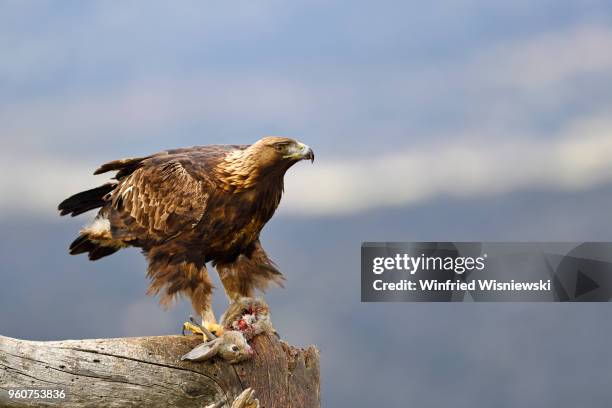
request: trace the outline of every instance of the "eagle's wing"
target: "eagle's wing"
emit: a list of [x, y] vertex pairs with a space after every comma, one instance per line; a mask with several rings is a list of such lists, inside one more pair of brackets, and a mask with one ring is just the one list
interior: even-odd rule
[[168, 239], [181, 232], [194, 228], [204, 215], [209, 197], [214, 187], [213, 181], [204, 173], [192, 174], [185, 168], [189, 166], [188, 158], [182, 155], [175, 156], [167, 156], [163, 159], [147, 159], [130, 174], [124, 178], [110, 196], [111, 206], [111, 224], [113, 228], [113, 235], [124, 240], [148, 238], [157, 241]]

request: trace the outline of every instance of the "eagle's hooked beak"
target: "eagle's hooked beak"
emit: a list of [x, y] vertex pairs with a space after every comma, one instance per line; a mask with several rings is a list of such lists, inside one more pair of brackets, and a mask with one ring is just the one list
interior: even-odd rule
[[312, 164], [313, 163], [315, 158], [314, 152], [309, 146], [305, 145], [305, 150], [302, 157], [303, 157], [304, 160], [310, 160]]
[[307, 145], [299, 142], [295, 146], [294, 151], [289, 155], [285, 157], [298, 160], [310, 160], [312, 164], [315, 158], [313, 150]]

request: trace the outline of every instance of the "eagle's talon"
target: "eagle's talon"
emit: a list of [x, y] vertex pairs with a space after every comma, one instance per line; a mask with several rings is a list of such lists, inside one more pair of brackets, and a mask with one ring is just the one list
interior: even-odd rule
[[216, 323], [204, 322], [204, 327], [211, 333], [217, 337], [218, 337], [222, 336], [224, 332], [224, 328], [220, 325]]
[[205, 338], [207, 337], [206, 336], [203, 331], [202, 332], [201, 326], [196, 323], [190, 322], [184, 322], [182, 328], [182, 333], [184, 336], [186, 331], [192, 332], [190, 333], [192, 334], [196, 334], [201, 335]]
[[[193, 316], [190, 316], [190, 322], [184, 322], [182, 328], [182, 332], [184, 336], [186, 330], [194, 334], [200, 335], [204, 337], [204, 341], [208, 340], [212, 340], [213, 338], [222, 336], [224, 332], [223, 327], [216, 323], [206, 322], [202, 325], [198, 323], [194, 320]], [[213, 336], [208, 335], [212, 334]]]

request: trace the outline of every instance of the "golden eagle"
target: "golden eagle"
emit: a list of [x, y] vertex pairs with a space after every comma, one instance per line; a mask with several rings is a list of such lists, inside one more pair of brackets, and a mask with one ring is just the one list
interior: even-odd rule
[[282, 195], [284, 174], [294, 164], [303, 159], [314, 161], [314, 153], [307, 145], [285, 137], [266, 137], [251, 145], [212, 145], [170, 150], [144, 157], [117, 160], [102, 165], [94, 174], [117, 171], [113, 181], [96, 188], [73, 195], [61, 203], [58, 208], [61, 214], [75, 216], [93, 209], [101, 208], [93, 222], [80, 231], [80, 235], [70, 246], [70, 254], [88, 253], [90, 260], [96, 260], [129, 246], [141, 248], [148, 261], [147, 276], [151, 279], [147, 294], [154, 295], [161, 293], [161, 305], [169, 305], [175, 296], [181, 294], [190, 298], [194, 309], [208, 323], [216, 322], [211, 307], [212, 286], [205, 264], [210, 261], [218, 272], [229, 299], [234, 301], [242, 297], [252, 297], [255, 288], [264, 291], [271, 281], [282, 286], [283, 276], [266, 254], [259, 241], [259, 234], [278, 206]]

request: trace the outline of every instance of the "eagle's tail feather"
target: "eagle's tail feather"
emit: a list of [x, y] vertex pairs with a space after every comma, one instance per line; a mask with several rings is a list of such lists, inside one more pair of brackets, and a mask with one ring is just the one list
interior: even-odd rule
[[89, 239], [87, 235], [79, 235], [71, 244], [69, 248], [70, 255], [75, 255], [83, 253], [89, 252], [95, 249], [95, 244]]
[[110, 182], [98, 187], [78, 193], [68, 198], [59, 204], [58, 209], [60, 211], [60, 215], [64, 215], [71, 214], [73, 217], [93, 209], [102, 207], [106, 202], [103, 198], [116, 187], [117, 183], [115, 182]]
[[98, 246], [94, 249], [95, 250], [89, 252], [89, 260], [94, 261], [117, 252], [120, 248], [121, 247], [100, 246], [102, 245]]
[[81, 234], [74, 240], [70, 246], [69, 251], [70, 255], [75, 255], [84, 253], [88, 253], [88, 258], [93, 261], [112, 254], [122, 248], [119, 246], [106, 246], [93, 240], [86, 234]]
[[112, 238], [110, 223], [104, 215], [98, 215], [93, 222], [81, 230], [79, 235], [72, 243], [69, 248], [70, 255], [75, 255], [83, 253], [88, 253], [89, 259], [93, 261], [112, 254], [122, 248], [128, 246], [124, 241]]

